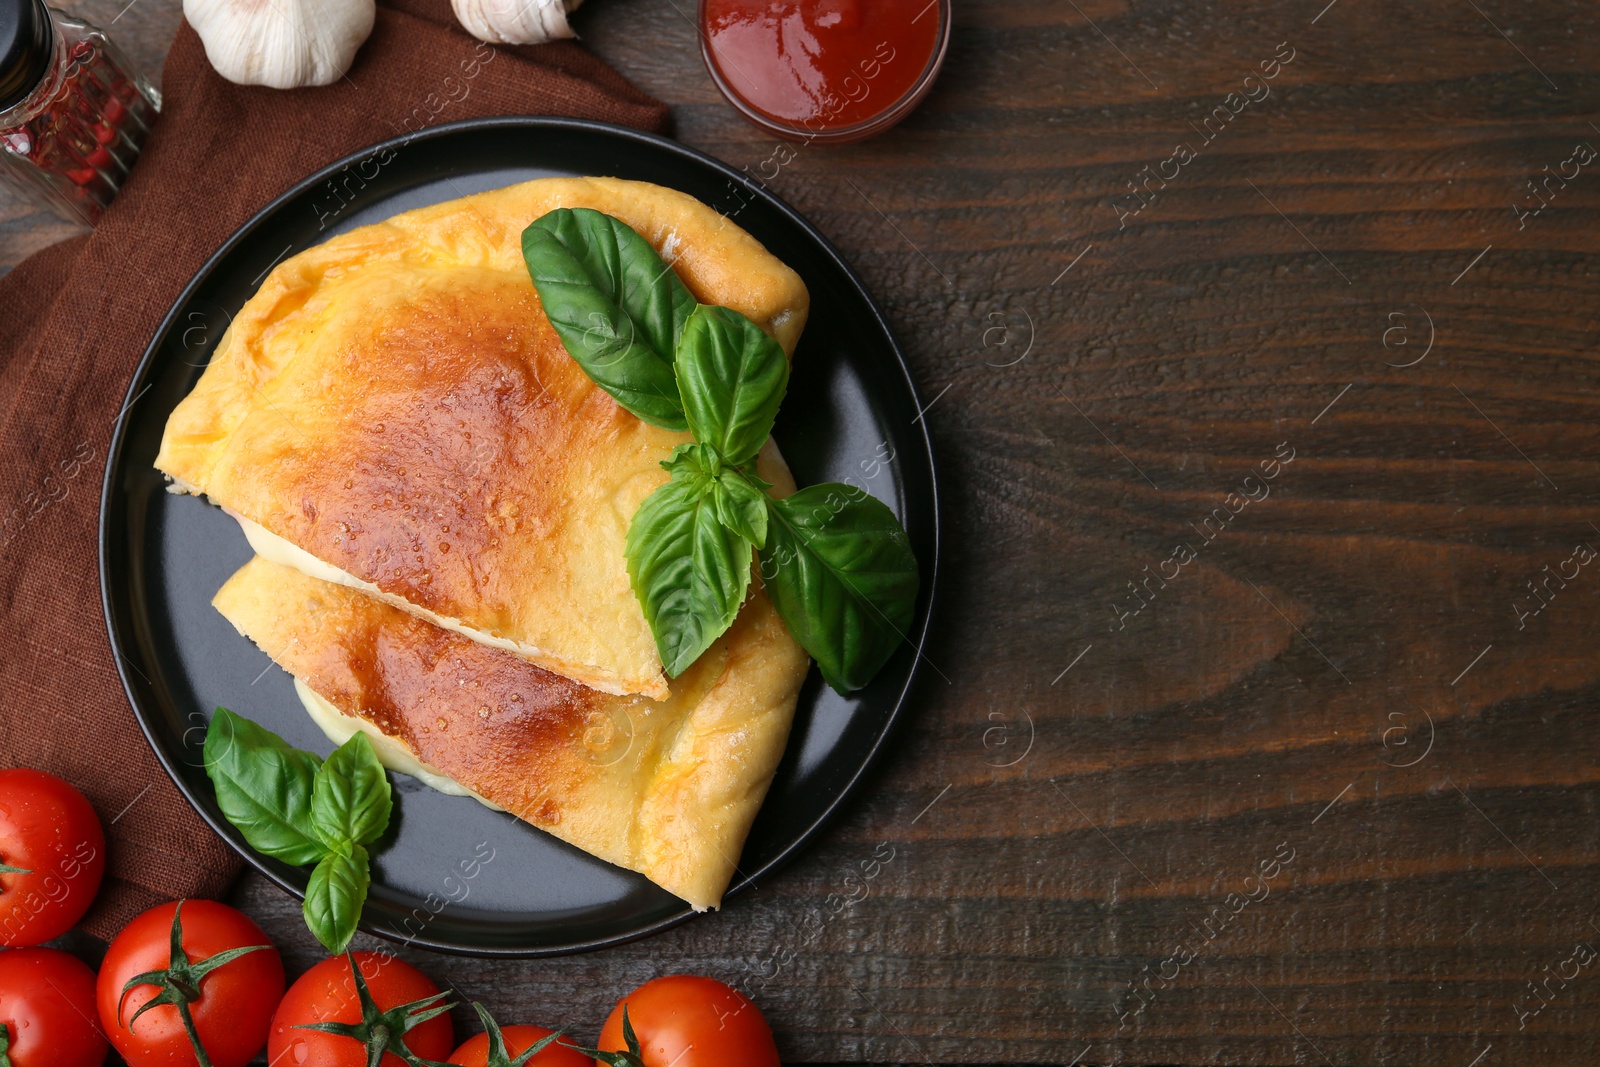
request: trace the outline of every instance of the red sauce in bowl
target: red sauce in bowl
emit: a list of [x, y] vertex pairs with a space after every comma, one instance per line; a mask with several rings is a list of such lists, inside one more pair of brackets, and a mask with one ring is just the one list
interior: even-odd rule
[[950, 0], [701, 0], [702, 43], [707, 65], [720, 88], [752, 121], [781, 135], [798, 138], [852, 139], [878, 132], [907, 114], [931, 84], [949, 37]]

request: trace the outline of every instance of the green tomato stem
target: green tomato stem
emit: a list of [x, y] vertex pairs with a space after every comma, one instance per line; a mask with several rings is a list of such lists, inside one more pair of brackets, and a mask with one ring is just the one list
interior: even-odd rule
[[[0, 865], [0, 874], [32, 874], [32, 870], [1, 864]], [[9, 1058], [2, 1055], [0, 1057], [0, 1067], [10, 1067]], [[5, 1052], [5, 1047], [0, 1046], [0, 1054]]]
[[177, 1008], [194, 1050], [199, 1067], [213, 1067], [206, 1051], [199, 1037], [189, 1006], [189, 1001], [186, 997], [177, 1001]]

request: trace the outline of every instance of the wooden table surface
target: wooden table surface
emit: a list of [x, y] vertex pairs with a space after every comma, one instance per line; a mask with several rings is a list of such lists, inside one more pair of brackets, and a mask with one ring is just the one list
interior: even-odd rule
[[[1590, 881], [1600, 870], [1600, 561], [1600, 369], [1600, 11], [1590, 2], [1283, 0], [1215, 4], [1109, 0], [958, 1], [955, 38], [938, 88], [903, 127], [861, 146], [804, 148], [770, 183], [840, 245], [886, 308], [913, 362], [942, 465], [948, 552], [929, 677], [896, 749], [862, 799], [802, 859], [719, 914], [619, 950], [543, 962], [482, 962], [406, 953], [505, 1017], [566, 1021], [590, 1037], [618, 992], [659, 973], [690, 970], [755, 984], [789, 1063], [1592, 1064], [1600, 1055], [1600, 922]], [[689, 0], [594, 0], [574, 21], [595, 49], [673, 107], [681, 139], [752, 172], [775, 148], [723, 103], [700, 65]], [[254, 875], [235, 894], [303, 968], [318, 955], [292, 901]], [[138, 0], [115, 21], [115, 36], [154, 70], [178, 17], [179, 0]], [[3, 266], [69, 231], [4, 201]], [[109, 24], [126, 0], [85, 0], [82, 11]], [[866, 895], [835, 917], [827, 900]], [[868, 882], [860, 865], [893, 851]]]

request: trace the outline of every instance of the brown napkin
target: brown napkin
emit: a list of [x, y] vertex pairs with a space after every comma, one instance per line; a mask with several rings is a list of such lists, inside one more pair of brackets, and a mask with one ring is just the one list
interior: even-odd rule
[[193, 30], [182, 25], [164, 70], [165, 110], [126, 186], [93, 233], [41, 251], [0, 281], [0, 766], [32, 766], [63, 776], [89, 796], [107, 829], [109, 858], [106, 883], [83, 926], [107, 938], [134, 914], [165, 899], [223, 894], [241, 863], [190, 808], [164, 773], [139, 730], [118, 679], [101, 614], [96, 532], [107, 444], [133, 369], [166, 311], [196, 269], [251, 214], [308, 173], [354, 150], [421, 127], [481, 116], [523, 113], [579, 116], [660, 131], [667, 110], [573, 42], [491, 50], [457, 28], [445, 0], [398, 0], [379, 10], [377, 25], [346, 78], [328, 87], [287, 91], [235, 86], [215, 75]]

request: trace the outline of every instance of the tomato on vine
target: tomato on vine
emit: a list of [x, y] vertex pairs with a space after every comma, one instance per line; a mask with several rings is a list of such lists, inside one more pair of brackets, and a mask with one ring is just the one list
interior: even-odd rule
[[196, 899], [160, 905], [137, 916], [111, 941], [96, 984], [99, 1018], [112, 1044], [131, 1067], [196, 1063], [201, 1067], [245, 1067], [264, 1046], [273, 1010], [284, 989], [285, 977], [279, 953], [259, 927], [240, 911], [216, 902]]
[[362, 951], [327, 958], [310, 969], [286, 992], [272, 1019], [267, 1062], [324, 1067], [426, 1067], [451, 1053], [454, 1034], [447, 1014], [452, 1006], [436, 984], [411, 965], [386, 954]]
[[86, 964], [66, 953], [42, 947], [6, 950], [0, 957], [0, 1067], [101, 1067], [109, 1047], [95, 1020], [95, 976]]
[[782, 1067], [770, 1027], [753, 1002], [725, 984], [709, 978], [685, 975], [658, 978], [644, 984], [621, 1000], [604, 1023], [597, 1049], [585, 1051], [610, 1067], [722, 1067], [732, 1063], [744, 1067]]
[[73, 927], [88, 909], [98, 889], [105, 866], [105, 837], [93, 808], [83, 794], [61, 778], [29, 768], [0, 769], [0, 946], [36, 945], [54, 939]]
[[539, 1026], [517, 1025], [501, 1028], [482, 1004], [473, 1001], [473, 1006], [486, 1031], [470, 1038], [452, 1053], [447, 1063], [461, 1067], [594, 1067], [593, 1060], [570, 1044], [559, 1043], [565, 1031], [551, 1031]]

